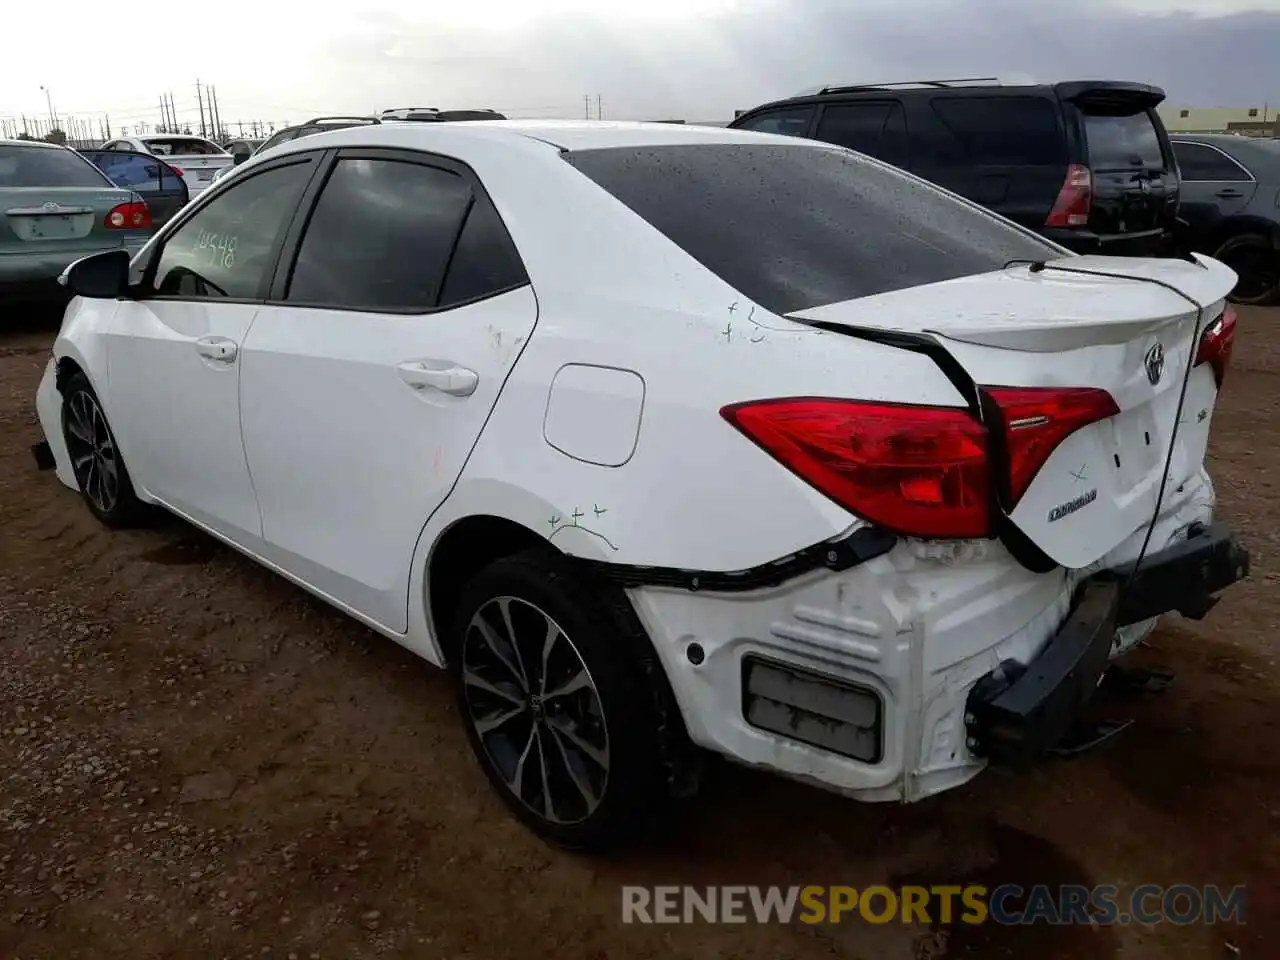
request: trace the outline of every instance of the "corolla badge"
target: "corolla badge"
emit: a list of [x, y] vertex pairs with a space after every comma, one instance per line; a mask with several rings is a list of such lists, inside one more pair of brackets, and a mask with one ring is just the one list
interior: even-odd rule
[[1048, 523], [1056, 522], [1074, 513], [1096, 501], [1098, 496], [1097, 489], [1093, 488], [1083, 494], [1053, 508], [1048, 515]]
[[1144, 365], [1147, 378], [1153, 386], [1160, 382], [1165, 364], [1165, 359], [1162, 344], [1156, 343], [1147, 352], [1144, 359]]

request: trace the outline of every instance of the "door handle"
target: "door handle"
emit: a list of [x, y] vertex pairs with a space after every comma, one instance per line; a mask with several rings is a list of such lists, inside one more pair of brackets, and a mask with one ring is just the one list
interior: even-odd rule
[[470, 396], [476, 389], [479, 378], [476, 371], [447, 362], [425, 361], [410, 361], [398, 365], [397, 369], [400, 377], [405, 383], [417, 390], [434, 390], [458, 397]]
[[1214, 194], [1216, 197], [1224, 199], [1239, 198], [1243, 196], [1243, 195], [1240, 191], [1232, 189], [1225, 189]]
[[196, 341], [196, 348], [199, 355], [207, 359], [229, 364], [234, 362], [238, 353], [238, 346], [234, 341], [221, 337], [211, 336], [202, 338]]

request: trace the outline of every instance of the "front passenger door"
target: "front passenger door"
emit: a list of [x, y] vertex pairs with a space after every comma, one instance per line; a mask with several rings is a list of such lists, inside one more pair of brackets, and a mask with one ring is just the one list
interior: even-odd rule
[[282, 241], [317, 164], [315, 155], [284, 158], [218, 192], [160, 240], [144, 271], [135, 298], [122, 304], [107, 345], [113, 424], [123, 434], [134, 479], [154, 498], [246, 546], [255, 545], [262, 527], [240, 433], [240, 351], [266, 293]]

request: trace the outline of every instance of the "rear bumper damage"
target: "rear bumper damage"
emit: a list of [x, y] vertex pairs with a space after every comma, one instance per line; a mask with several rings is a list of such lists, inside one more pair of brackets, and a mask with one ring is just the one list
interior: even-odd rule
[[1039, 758], [1059, 743], [1079, 716], [1099, 684], [1108, 663], [1116, 629], [1173, 611], [1200, 620], [1217, 602], [1217, 593], [1248, 575], [1250, 555], [1225, 524], [1193, 524], [1184, 539], [1147, 558], [1136, 569], [1133, 561], [1100, 573], [1084, 583], [1071, 615], [1036, 658], [1025, 665], [1010, 660], [982, 678], [970, 691], [965, 720], [972, 752], [996, 761], [1023, 764]]
[[867, 801], [915, 801], [962, 784], [992, 762], [1033, 759], [1049, 751], [1081, 714], [1109, 663], [1132, 647], [1116, 629], [1171, 611], [1202, 616], [1218, 591], [1248, 574], [1248, 555], [1225, 526], [1210, 524], [1214, 491], [1202, 470], [1181, 506], [1162, 517], [1152, 534], [1151, 547], [1127, 596], [1121, 589], [1144, 538], [1137, 536], [1089, 570], [1033, 574], [1015, 562], [998, 542], [933, 543], [903, 540], [888, 553], [843, 571], [817, 570], [772, 588], [730, 594], [643, 586], [628, 591], [667, 674], [690, 736], [697, 745], [734, 760]]

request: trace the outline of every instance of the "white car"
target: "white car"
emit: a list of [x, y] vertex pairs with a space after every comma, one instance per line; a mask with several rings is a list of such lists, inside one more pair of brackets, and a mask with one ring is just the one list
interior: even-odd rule
[[203, 137], [188, 135], [165, 134], [117, 138], [104, 144], [99, 150], [104, 151], [119, 150], [146, 153], [163, 158], [168, 163], [180, 171], [193, 199], [210, 186], [221, 170], [232, 167], [235, 163], [232, 155], [213, 142]]
[[380, 124], [316, 134], [252, 159], [169, 222], [134, 260], [108, 253], [78, 261], [63, 277], [74, 293], [36, 399], [47, 444], [35, 453], [108, 526], [136, 523], [155, 504], [182, 517], [423, 657], [452, 671], [473, 749], [512, 811], [557, 843], [590, 847], [625, 838], [694, 781], [701, 748], [867, 800], [914, 801], [965, 782], [988, 764], [1038, 757], [1066, 733], [1108, 664], [1166, 611], [1202, 617], [1218, 591], [1247, 574], [1248, 554], [1213, 516], [1214, 491], [1203, 464], [1212, 416], [1236, 328], [1225, 298], [1236, 277], [1219, 262], [1080, 257], [913, 176], [839, 147], [743, 131], [650, 124], [508, 122], [493, 124]]

